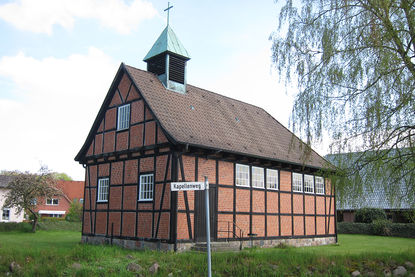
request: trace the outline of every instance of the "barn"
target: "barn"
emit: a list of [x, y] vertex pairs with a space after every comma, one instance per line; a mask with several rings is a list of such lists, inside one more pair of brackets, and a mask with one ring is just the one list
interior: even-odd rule
[[211, 240], [219, 242], [250, 242], [243, 245], [273, 246], [282, 243], [293, 245], [316, 245], [336, 242], [335, 198], [334, 189], [322, 173], [328, 163], [263, 109], [186, 83], [186, 65], [191, 57], [168, 24], [144, 59], [147, 64], [147, 72], [122, 63], [119, 68], [84, 144], [75, 159], [86, 168], [82, 236], [82, 241], [88, 243], [115, 243], [127, 248], [140, 249], [187, 250], [196, 243], [206, 241], [204, 191], [170, 191], [170, 183], [178, 181], [203, 181], [206, 175], [209, 182]]

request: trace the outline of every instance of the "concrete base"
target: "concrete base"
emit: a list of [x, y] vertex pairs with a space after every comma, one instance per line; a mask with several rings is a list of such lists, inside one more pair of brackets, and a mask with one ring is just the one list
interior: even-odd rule
[[[296, 247], [312, 246], [334, 244], [335, 242], [335, 236], [331, 237], [300, 238], [286, 239], [251, 240], [244, 240], [242, 243], [242, 248], [258, 247], [263, 248], [277, 247], [278, 246], [284, 245]], [[174, 244], [159, 242], [152, 242], [141, 240], [115, 239], [112, 239], [112, 244], [128, 249], [145, 250], [145, 249], [167, 251], [174, 251]], [[111, 244], [111, 239], [106, 237], [98, 236], [89, 236], [83, 235], [81, 240], [83, 243], [96, 244]], [[192, 249], [197, 243], [189, 242], [184, 243], [178, 242], [177, 245], [177, 251], [187, 251]], [[239, 241], [230, 241], [225, 243], [229, 246], [229, 250], [239, 249], [241, 242]], [[224, 251], [223, 246], [220, 251]]]

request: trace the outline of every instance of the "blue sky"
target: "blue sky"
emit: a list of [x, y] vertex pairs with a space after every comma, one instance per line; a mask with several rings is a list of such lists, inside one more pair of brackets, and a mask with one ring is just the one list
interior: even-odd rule
[[[166, 13], [162, 11], [167, 7], [167, 1], [127, 0], [16, 0], [0, 2], [0, 129], [0, 170], [36, 171], [45, 163], [51, 170], [67, 173], [77, 180], [84, 180], [84, 171], [82, 166], [74, 162], [74, 158], [86, 138], [94, 119], [121, 62], [143, 69], [146, 65], [142, 60], [166, 25]], [[273, 0], [250, 1], [201, 1], [179, 0], [171, 2], [170, 24], [192, 58], [188, 63], [188, 83], [262, 107], [287, 127], [292, 104], [292, 96], [286, 94], [286, 88], [278, 82], [277, 76], [271, 65], [270, 34], [277, 29], [279, 6]]]

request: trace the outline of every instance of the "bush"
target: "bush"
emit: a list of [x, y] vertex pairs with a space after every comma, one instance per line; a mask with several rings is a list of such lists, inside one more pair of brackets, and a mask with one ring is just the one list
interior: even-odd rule
[[387, 220], [383, 219], [377, 219], [379, 220], [374, 220], [371, 225], [371, 228], [374, 235], [389, 236], [391, 235], [391, 229], [390, 231], [391, 222]]
[[81, 222], [82, 220], [83, 207], [82, 204], [76, 201], [73, 201], [70, 206], [68, 213], [66, 217], [66, 220], [72, 222]]
[[363, 234], [372, 235], [372, 232], [370, 224], [362, 223], [344, 222], [340, 222], [338, 223], [337, 224], [337, 229], [338, 233], [345, 234]]
[[13, 222], [1, 222], [0, 225], [0, 232], [9, 232], [14, 231], [27, 232], [31, 232], [32, 228], [31, 224], [26, 222], [17, 223]]
[[402, 223], [392, 223], [386, 220], [378, 220], [371, 223], [363, 223], [341, 222], [337, 223], [337, 232], [340, 234], [355, 234], [378, 235], [400, 237], [415, 238], [415, 224], [411, 223], [410, 224]]
[[355, 222], [362, 223], [371, 223], [376, 220], [386, 220], [387, 218], [385, 211], [383, 209], [367, 208], [364, 208], [357, 210], [355, 214]]

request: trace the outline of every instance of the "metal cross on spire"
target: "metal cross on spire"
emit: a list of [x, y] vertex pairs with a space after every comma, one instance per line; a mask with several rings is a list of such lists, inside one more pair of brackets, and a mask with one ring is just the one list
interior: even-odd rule
[[170, 6], [170, 2], [168, 2], [168, 7], [163, 11], [167, 11], [167, 27], [169, 24], [169, 13], [171, 8], [173, 8], [173, 6]]

